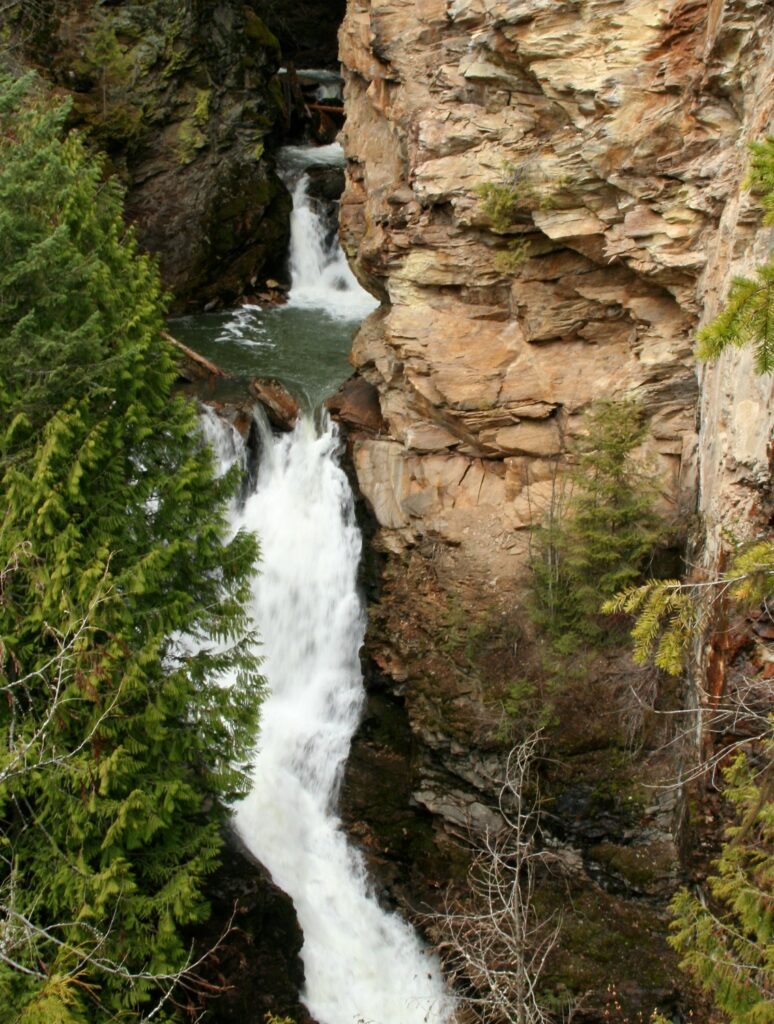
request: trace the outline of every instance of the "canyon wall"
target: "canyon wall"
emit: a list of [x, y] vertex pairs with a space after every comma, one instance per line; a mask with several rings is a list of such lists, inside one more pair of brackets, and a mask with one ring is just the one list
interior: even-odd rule
[[276, 73], [281, 60], [279, 44], [251, 5], [231, 0], [205, 4], [195, 0], [121, 0], [108, 5], [89, 0], [41, 0], [35, 4], [9, 3], [0, 11], [4, 64], [34, 69], [71, 102], [69, 124], [76, 126], [107, 156], [107, 170], [116, 173], [126, 188], [126, 218], [134, 224], [141, 246], [158, 256], [164, 286], [173, 294], [176, 309], [197, 308], [216, 300], [234, 301], [253, 286], [250, 278], [281, 268], [288, 235], [290, 198], [275, 172], [271, 149], [287, 112]]
[[[351, 445], [359, 486], [375, 521], [374, 549], [381, 557], [366, 648], [373, 696], [345, 796], [350, 823], [363, 834], [387, 881], [395, 858], [440, 885], [454, 859], [455, 841], [492, 821], [491, 811], [513, 720], [533, 716], [548, 653], [525, 611], [531, 531], [555, 503], [565, 453], [583, 427], [582, 415], [597, 398], [635, 398], [645, 410], [650, 430], [636, 457], [658, 486], [662, 511], [708, 571], [720, 565], [726, 532], [745, 540], [767, 528], [772, 380], [754, 376], [750, 352], [736, 351], [698, 372], [693, 353], [696, 329], [719, 311], [731, 278], [765, 260], [771, 242], [754, 195], [744, 188], [749, 142], [771, 132], [773, 7], [760, 0], [351, 0], [339, 35], [346, 80], [348, 180], [341, 215], [342, 241], [361, 280], [384, 301], [355, 338], [352, 361], [378, 401], [377, 411], [357, 421]], [[551, 757], [544, 781], [550, 803], [549, 828], [571, 908], [552, 982], [586, 998], [590, 1020], [600, 1019], [605, 983], [624, 988], [632, 1008], [676, 1005], [677, 972], [666, 946], [663, 906], [679, 877], [684, 798], [674, 782], [686, 752], [655, 707], [677, 707], [696, 698], [632, 663], [622, 650], [589, 656], [552, 694]], [[395, 809], [389, 825], [357, 779], [371, 764], [415, 810]], [[406, 708], [402, 770], [388, 756], [391, 721]], [[508, 222], [492, 220], [486, 185], [509, 198]]]

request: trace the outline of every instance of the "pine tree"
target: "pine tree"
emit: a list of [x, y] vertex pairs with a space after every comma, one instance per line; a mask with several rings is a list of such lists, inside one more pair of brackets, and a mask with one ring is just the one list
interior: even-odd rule
[[[694, 895], [684, 888], [674, 897], [672, 908], [675, 918], [670, 942], [682, 956], [682, 964], [713, 997], [715, 1003], [727, 1016], [731, 1024], [771, 1024], [774, 1020], [774, 833], [774, 811], [771, 764], [761, 773], [755, 772], [745, 755], [740, 754], [726, 772], [726, 796], [735, 805], [737, 822], [727, 829], [725, 842], [716, 865], [716, 874], [708, 879], [709, 893], [707, 898]], [[767, 752], [770, 759], [773, 747], [769, 743]]]
[[571, 650], [581, 641], [599, 643], [610, 634], [609, 624], [603, 625], [600, 616], [601, 604], [640, 577], [646, 557], [650, 555], [664, 530], [653, 511], [653, 489], [632, 460], [633, 449], [644, 439], [646, 428], [639, 406], [632, 402], [602, 401], [589, 410], [585, 419], [586, 433], [576, 446], [576, 463], [569, 476], [571, 489], [565, 502], [558, 502], [550, 521], [536, 530], [533, 563], [535, 619], [548, 631], [560, 648]]
[[[32, 1023], [134, 1020], [140, 1009], [169, 991], [159, 978], [173, 978], [188, 962], [180, 927], [207, 914], [201, 886], [217, 862], [221, 829], [230, 802], [247, 788], [246, 762], [255, 733], [260, 686], [250, 625], [244, 611], [256, 551], [245, 534], [228, 540], [224, 510], [236, 484], [232, 475], [217, 481], [190, 402], [172, 394], [177, 368], [162, 334], [163, 299], [155, 267], [123, 224], [120, 191], [75, 135], [61, 136], [66, 111], [45, 101], [33, 80], [0, 77], [0, 471], [5, 509], [0, 531], [0, 659], [2, 760], [0, 766], [0, 898], [6, 914], [0, 925], [0, 964], [0, 1019]], [[171, 1001], [153, 1019], [170, 1019]]]

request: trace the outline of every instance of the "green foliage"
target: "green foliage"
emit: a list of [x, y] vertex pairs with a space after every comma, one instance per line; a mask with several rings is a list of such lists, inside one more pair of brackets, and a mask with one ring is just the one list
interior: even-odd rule
[[547, 522], [534, 531], [531, 567], [533, 580], [533, 618], [552, 639], [558, 652], [567, 653], [576, 650], [580, 642], [600, 645], [613, 635], [608, 625], [602, 625], [599, 616], [601, 604], [636, 581], [664, 531], [653, 510], [654, 490], [633, 462], [632, 452], [645, 436], [646, 428], [640, 408], [633, 402], [603, 401], [594, 406], [586, 416], [587, 434], [576, 445], [576, 463], [570, 474], [571, 490], [567, 498], [559, 494]]
[[549, 209], [554, 205], [554, 191], [564, 183], [556, 182], [551, 190], [545, 185], [541, 185], [526, 170], [507, 163], [502, 170], [503, 181], [497, 182], [487, 182], [476, 187], [475, 191], [481, 201], [480, 208], [490, 221], [492, 231], [499, 234], [506, 233], [524, 221], [525, 216], [532, 210]]
[[744, 549], [734, 558], [726, 575], [727, 580], [732, 584], [731, 591], [733, 596], [744, 605], [748, 607], [761, 603], [771, 594], [774, 574], [774, 542], [768, 540], [755, 543]]
[[[131, 1021], [166, 993], [189, 959], [180, 928], [207, 915], [202, 885], [215, 866], [229, 803], [248, 789], [246, 764], [255, 732], [260, 685], [250, 625], [244, 612], [256, 550], [249, 536], [228, 537], [224, 511], [238, 481], [232, 476], [217, 481], [190, 402], [171, 394], [177, 371], [174, 357], [163, 337], [163, 307], [157, 270], [123, 225], [120, 192], [74, 134], [62, 139], [65, 110], [43, 103], [32, 80], [0, 77], [0, 470], [5, 508], [0, 523], [0, 819], [0, 945], [7, 958], [0, 965], [0, 1004], [16, 1008], [24, 1023]], [[153, 1019], [171, 1019], [172, 1002]]]
[[683, 669], [685, 653], [694, 632], [698, 611], [690, 588], [673, 579], [661, 580], [652, 580], [625, 588], [603, 604], [602, 611], [608, 614], [624, 613], [637, 616], [631, 635], [634, 641], [634, 661], [644, 665], [652, 655], [657, 666], [672, 675], [680, 675]]
[[79, 42], [79, 59], [75, 61], [74, 70], [80, 75], [90, 79], [96, 84], [98, 95], [98, 106], [88, 112], [87, 118], [90, 129], [103, 144], [110, 144], [112, 140], [129, 141], [137, 139], [142, 131], [143, 105], [138, 106], [134, 88], [138, 72], [132, 50], [119, 41], [114, 22], [109, 14], [95, 7]]
[[683, 671], [686, 652], [699, 627], [704, 602], [710, 606], [716, 594], [727, 593], [744, 607], [752, 607], [766, 600], [771, 591], [774, 574], [774, 541], [760, 541], [742, 549], [731, 562], [729, 569], [714, 582], [701, 586], [676, 580], [654, 580], [624, 588], [603, 604], [602, 611], [608, 614], [623, 613], [637, 616], [631, 635], [634, 642], [634, 659], [642, 665], [653, 655], [656, 666], [673, 675], [679, 675]]
[[555, 724], [555, 709], [550, 693], [557, 681], [553, 680], [541, 685], [527, 678], [520, 678], [508, 685], [502, 704], [506, 717], [499, 734], [501, 741], [510, 743], [528, 733], [545, 730]]
[[481, 200], [481, 210], [490, 220], [492, 230], [497, 233], [505, 233], [517, 224], [525, 209], [529, 208], [534, 194], [525, 189], [519, 189], [512, 185], [504, 183], [484, 183], [476, 188], [476, 192]]
[[494, 262], [497, 270], [505, 274], [514, 274], [524, 263], [528, 259], [530, 250], [530, 243], [524, 239], [515, 239], [507, 243], [506, 248], [496, 253]]
[[[716, 873], [708, 879], [709, 892], [706, 898], [683, 889], [673, 898], [672, 907], [674, 918], [671, 944], [682, 956], [682, 964], [728, 1017], [730, 1024], [770, 1024], [774, 1019], [774, 902], [774, 803], [772, 799], [772, 771], [770, 762], [762, 774], [756, 773], [744, 755], [739, 755], [725, 773], [728, 786], [726, 794], [736, 808], [736, 823], [726, 830], [726, 841], [715, 865]], [[774, 749], [769, 743], [767, 752], [769, 759]]]
[[753, 190], [762, 194], [762, 201], [766, 212], [764, 220], [767, 224], [774, 223], [774, 137], [769, 137], [761, 142], [751, 143], [750, 148], [752, 155], [749, 176], [749, 185]]
[[700, 359], [711, 360], [718, 358], [727, 347], [743, 347], [749, 344], [754, 346], [756, 355], [755, 364], [757, 373], [764, 374], [774, 371], [774, 260], [756, 269], [756, 279], [737, 277], [733, 279], [725, 308], [721, 314], [699, 332], [697, 354]]
[[[697, 357], [706, 360], [716, 360], [727, 347], [743, 347], [749, 344], [754, 345], [756, 373], [761, 374], [774, 372], [774, 260], [770, 260], [755, 270], [755, 278], [735, 277], [732, 282], [725, 309], [698, 333]], [[750, 186], [760, 192], [765, 210], [765, 223], [774, 223], [774, 138], [770, 137], [761, 142], [751, 144], [752, 157], [749, 178]]]

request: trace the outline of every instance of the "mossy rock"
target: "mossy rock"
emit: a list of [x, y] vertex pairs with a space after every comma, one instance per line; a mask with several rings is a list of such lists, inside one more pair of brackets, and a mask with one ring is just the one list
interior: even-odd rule
[[587, 858], [596, 863], [609, 879], [620, 884], [622, 890], [652, 897], [669, 896], [674, 892], [678, 881], [678, 857], [674, 843], [664, 840], [655, 842], [624, 845], [603, 843], [592, 846], [587, 850]]
[[555, 879], [543, 879], [538, 887], [535, 899], [535, 908], [542, 919], [554, 915], [561, 920], [558, 944], [551, 956], [540, 984], [543, 990], [577, 997], [591, 1020], [600, 1019], [609, 1005], [609, 993], [616, 992], [623, 1011], [621, 1019], [637, 1020], [640, 1012], [646, 1021], [654, 1007], [673, 1008], [682, 980], [676, 956], [667, 944], [668, 922], [665, 911], [656, 907], [626, 901], [611, 895], [592, 883]]
[[[280, 55], [276, 38], [251, 7], [238, 0], [218, 0], [217, 4], [180, 4], [178, 0], [114, 0], [109, 5], [95, 0], [65, 0], [46, 6], [47, 16], [31, 33], [32, 15], [21, 17], [14, 43], [63, 90], [75, 89], [71, 121], [108, 154], [127, 188], [127, 216], [134, 222], [141, 245], [158, 254], [164, 283], [177, 297], [176, 309], [203, 304], [215, 295], [228, 302], [242, 295], [250, 277], [276, 271], [286, 245], [288, 202], [273, 165], [274, 127], [284, 114], [276, 76]], [[240, 181], [252, 208], [224, 203], [223, 176]]]
[[274, 50], [279, 58], [280, 52], [280, 45], [277, 37], [273, 34], [260, 17], [253, 11], [249, 7], [244, 7], [245, 23], [245, 35], [255, 44]]

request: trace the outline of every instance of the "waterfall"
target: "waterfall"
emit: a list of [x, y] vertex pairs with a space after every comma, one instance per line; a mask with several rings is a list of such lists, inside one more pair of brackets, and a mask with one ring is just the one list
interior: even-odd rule
[[420, 1024], [447, 1020], [448, 1006], [435, 959], [422, 949], [409, 926], [380, 908], [369, 887], [362, 858], [348, 844], [334, 809], [339, 783], [364, 696], [358, 655], [365, 623], [356, 583], [361, 546], [349, 484], [336, 459], [336, 429], [327, 421], [319, 435], [310, 419], [303, 419], [292, 434], [274, 438], [264, 429], [263, 456], [256, 489], [245, 505], [238, 524], [259, 534], [262, 553], [261, 571], [254, 581], [252, 610], [262, 637], [265, 675], [271, 691], [263, 706], [254, 788], [236, 812], [237, 828], [251, 851], [268, 868], [277, 884], [293, 898], [304, 937], [305, 1003], [320, 1024]]
[[[382, 910], [370, 888], [362, 856], [349, 845], [336, 812], [339, 784], [364, 699], [359, 654], [366, 623], [356, 585], [361, 546], [351, 490], [337, 459], [337, 430], [326, 417], [318, 430], [311, 416], [302, 417], [292, 434], [275, 437], [261, 420], [261, 461], [253, 494], [230, 510], [233, 528], [254, 531], [261, 544], [261, 564], [252, 586], [252, 614], [262, 637], [263, 672], [270, 688], [262, 710], [251, 794], [236, 808], [235, 821], [244, 842], [293, 901], [304, 936], [305, 1003], [319, 1024], [445, 1024], [452, 1012], [436, 960], [401, 919]], [[303, 170], [295, 178], [291, 252], [292, 286], [289, 305], [351, 320], [370, 311], [377, 304], [356, 282], [335, 240], [326, 243], [324, 224], [308, 194]], [[221, 468], [239, 457], [229, 428], [210, 415], [203, 426]], [[337, 146], [314, 152], [318, 160], [341, 160]], [[309, 150], [286, 151], [288, 163], [309, 161]]]
[[292, 285], [289, 297], [289, 305], [323, 312], [334, 317], [348, 320], [362, 319], [378, 306], [377, 300], [362, 288], [353, 273], [340, 246], [335, 232], [327, 233], [319, 202], [309, 197], [309, 180], [307, 169], [310, 165], [334, 167], [343, 165], [343, 152], [337, 143], [312, 149], [306, 147], [287, 147], [281, 154], [286, 180], [292, 189], [293, 207], [291, 216], [290, 271]]

